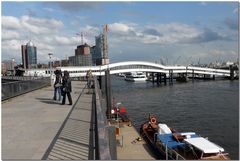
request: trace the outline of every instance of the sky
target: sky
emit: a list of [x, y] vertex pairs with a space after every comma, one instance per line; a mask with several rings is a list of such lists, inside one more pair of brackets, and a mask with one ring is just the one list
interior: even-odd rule
[[1, 48], [2, 60], [10, 60], [13, 58], [19, 63], [21, 63], [21, 46], [31, 40], [37, 48], [37, 55], [38, 63], [44, 63], [49, 62], [48, 53], [53, 53], [53, 60], [60, 60], [73, 55], [76, 48], [81, 42], [79, 37], [76, 33], [84, 32], [84, 42], [95, 46], [95, 36], [99, 35], [103, 30], [103, 25], [108, 24], [109, 28], [108, 37], [108, 54], [111, 62], [129, 61], [134, 60], [142, 61], [159, 62], [170, 65], [175, 64], [179, 64], [184, 65], [194, 63], [207, 63], [219, 61], [237, 61], [238, 57], [238, 36], [239, 13], [238, 2], [129, 2], [69, 2], [65, 1], [55, 2], [42, 1], [34, 2], [25, 2], [3, 1], [1, 5], [2, 12], [1, 15], [2, 31]]

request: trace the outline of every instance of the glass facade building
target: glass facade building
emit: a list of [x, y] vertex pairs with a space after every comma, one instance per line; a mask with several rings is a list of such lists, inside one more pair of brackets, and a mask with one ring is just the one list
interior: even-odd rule
[[30, 69], [34, 68], [35, 70], [37, 67], [37, 49], [30, 40], [26, 45], [22, 45], [22, 61], [24, 68]]

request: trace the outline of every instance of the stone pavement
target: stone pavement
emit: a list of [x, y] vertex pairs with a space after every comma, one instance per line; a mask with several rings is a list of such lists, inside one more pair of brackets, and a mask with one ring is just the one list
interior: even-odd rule
[[[66, 140], [72, 137], [85, 141], [89, 141], [89, 138], [77, 138], [78, 133], [80, 133], [80, 129], [77, 124], [77, 119], [81, 119], [86, 122], [90, 120], [85, 118], [85, 115], [77, 112], [73, 113], [74, 106], [66, 105], [60, 105], [60, 103], [52, 100], [53, 94], [53, 87], [47, 87], [13, 98], [8, 101], [2, 102], [2, 159], [42, 159], [42, 158], [46, 152], [50, 145], [54, 143], [53, 141], [56, 137], [57, 133], [60, 133], [60, 137], [64, 139], [58, 142], [65, 145]], [[75, 103], [81, 93], [87, 82], [75, 81], [72, 82], [73, 89], [72, 93], [73, 103]], [[66, 122], [66, 128], [61, 134], [59, 130], [62, 126], [65, 120]], [[86, 98], [86, 111], [90, 109], [87, 104], [91, 101], [90, 98]], [[71, 116], [71, 120], [66, 121], [67, 116]], [[85, 106], [81, 106], [80, 108], [85, 108]], [[68, 115], [71, 113], [68, 113], [72, 111], [72, 115]], [[74, 134], [72, 130], [76, 130]], [[66, 144], [65, 148], [69, 145]], [[84, 129], [86, 127], [81, 127]], [[79, 128], [78, 130], [75, 129]]]
[[83, 160], [94, 159], [93, 135], [94, 134], [90, 132], [93, 131], [93, 126], [92, 99], [93, 95], [88, 93], [88, 89], [84, 89], [76, 103], [66, 119], [62, 127], [59, 131], [58, 134], [49, 147], [43, 158], [44, 159], [51, 160], [55, 159], [60, 160]]

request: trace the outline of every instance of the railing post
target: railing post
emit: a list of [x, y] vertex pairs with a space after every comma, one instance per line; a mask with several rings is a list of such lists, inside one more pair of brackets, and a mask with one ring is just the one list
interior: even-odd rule
[[106, 95], [107, 109], [106, 111], [107, 119], [109, 119], [111, 114], [111, 106], [112, 108], [111, 101], [111, 84], [110, 75], [110, 71], [108, 68], [105, 72], [105, 87]]

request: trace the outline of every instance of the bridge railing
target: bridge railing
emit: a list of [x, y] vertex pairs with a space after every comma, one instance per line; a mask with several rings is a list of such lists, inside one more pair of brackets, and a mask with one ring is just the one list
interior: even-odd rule
[[20, 80], [18, 81], [30, 80], [41, 79], [42, 77], [37, 76], [39, 77], [27, 76], [2, 76], [1, 79], [10, 80]]
[[50, 85], [50, 78], [48, 78], [44, 77], [46, 78], [30, 79], [32, 80], [19, 81], [4, 83], [2, 83], [2, 101], [6, 100], [13, 97], [26, 93], [40, 88], [45, 87], [45, 86]]
[[111, 160], [112, 158], [110, 153], [109, 138], [108, 132], [109, 133], [105, 115], [101, 104], [102, 97], [100, 87], [99, 89], [99, 84], [96, 77], [94, 77], [95, 95], [95, 117], [96, 122], [95, 123], [95, 135], [96, 153], [96, 159], [103, 160]]

